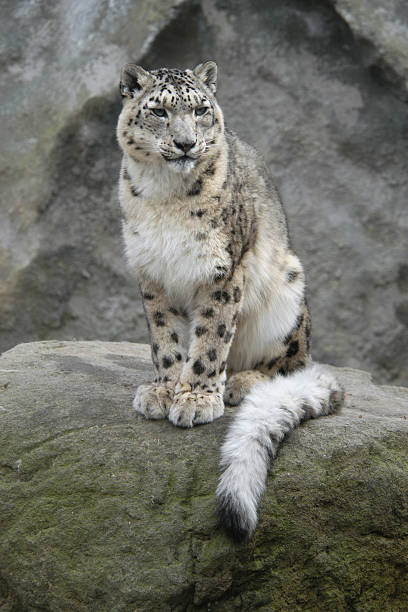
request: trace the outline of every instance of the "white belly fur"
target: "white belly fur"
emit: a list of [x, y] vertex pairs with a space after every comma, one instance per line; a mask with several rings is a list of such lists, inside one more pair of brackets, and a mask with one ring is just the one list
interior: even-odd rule
[[[279, 252], [271, 253], [271, 245], [261, 239], [253, 252], [249, 253], [245, 262], [246, 272], [246, 279], [242, 309], [238, 322], [237, 329], [228, 359], [228, 367], [235, 371], [250, 369], [258, 362], [272, 353], [274, 344], [281, 341], [293, 328], [302, 306], [304, 291], [304, 277], [302, 267], [297, 257], [290, 252]], [[287, 272], [294, 269], [298, 271], [299, 275], [295, 282], [287, 283]]]
[[211, 233], [207, 239], [197, 240], [195, 232], [185, 222], [186, 228], [176, 219], [170, 215], [162, 214], [138, 219], [134, 225], [131, 221], [124, 222], [123, 233], [125, 241], [127, 258], [130, 265], [134, 270], [145, 274], [164, 287], [169, 296], [181, 301], [190, 299], [197, 288], [201, 285], [211, 281], [216, 272], [216, 266], [228, 265], [228, 257], [216, 233]]

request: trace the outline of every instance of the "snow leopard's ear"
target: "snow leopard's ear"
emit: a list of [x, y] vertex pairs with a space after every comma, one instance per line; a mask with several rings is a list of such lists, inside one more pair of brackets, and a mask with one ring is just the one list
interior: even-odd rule
[[217, 66], [215, 62], [211, 61], [207, 61], [196, 66], [193, 71], [194, 75], [198, 78], [215, 94], [216, 92], [217, 70]]
[[139, 94], [153, 81], [152, 77], [148, 72], [138, 65], [129, 63], [122, 68], [120, 76], [120, 84], [119, 86], [122, 97], [131, 98], [135, 94]]

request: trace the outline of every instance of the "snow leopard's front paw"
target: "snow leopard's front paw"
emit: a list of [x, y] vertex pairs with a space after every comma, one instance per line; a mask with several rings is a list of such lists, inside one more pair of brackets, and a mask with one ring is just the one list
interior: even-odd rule
[[169, 413], [169, 419], [174, 425], [182, 427], [192, 427], [197, 424], [208, 423], [221, 416], [224, 412], [224, 404], [221, 394], [217, 393], [203, 393], [183, 391], [185, 392], [176, 393]]
[[156, 383], [139, 385], [133, 402], [133, 406], [136, 411], [142, 414], [149, 419], [160, 419], [165, 418], [168, 416], [174, 393], [174, 386], [170, 384]]

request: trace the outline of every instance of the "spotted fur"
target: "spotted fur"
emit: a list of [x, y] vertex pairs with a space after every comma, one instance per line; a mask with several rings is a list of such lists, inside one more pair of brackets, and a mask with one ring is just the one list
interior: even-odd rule
[[189, 71], [162, 69], [149, 72], [131, 63], [122, 68], [120, 88], [124, 102], [117, 129], [117, 137], [124, 154], [119, 184], [120, 201], [123, 213], [123, 232], [128, 263], [138, 277], [151, 340], [152, 358], [156, 373], [155, 381], [138, 387], [134, 408], [148, 418], [168, 418], [174, 425], [187, 427], [212, 421], [224, 413], [224, 401], [233, 405], [242, 402], [241, 410], [222, 450], [223, 474], [218, 491], [219, 515], [224, 526], [237, 538], [250, 535], [256, 524], [256, 507], [264, 485], [270, 455], [275, 455], [277, 442], [269, 455], [267, 439], [279, 440], [303, 419], [329, 413], [338, 385], [330, 375], [324, 375], [310, 364], [310, 318], [304, 295], [304, 274], [300, 261], [290, 248], [285, 218], [279, 198], [256, 152], [224, 128], [223, 114], [216, 99], [216, 64], [208, 61]]

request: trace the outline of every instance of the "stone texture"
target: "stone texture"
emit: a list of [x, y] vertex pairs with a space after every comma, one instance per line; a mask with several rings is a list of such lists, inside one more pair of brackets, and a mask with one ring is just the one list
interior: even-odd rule
[[134, 282], [130, 280], [123, 264], [116, 188], [120, 159], [114, 128], [121, 104], [118, 94], [118, 76], [120, 67], [132, 57], [139, 57], [154, 36], [172, 16], [176, 0], [124, 0], [119, 3], [95, 0], [42, 1], [38, 2], [4, 0], [0, 8], [0, 97], [1, 117], [0, 190], [0, 351], [22, 340], [52, 337], [125, 337], [131, 329], [136, 338], [142, 315]]
[[367, 54], [368, 64], [376, 67], [383, 71], [389, 80], [397, 85], [396, 94], [399, 88], [408, 92], [408, 7], [405, 0], [389, 0], [385, 3], [381, 0], [331, 0], [336, 10], [348, 24], [356, 35], [367, 47]]
[[369, 2], [362, 0], [266, 1], [186, 0], [173, 9], [171, 0], [111, 3], [90, 1], [2, 3], [0, 25], [3, 30], [1, 92], [5, 99], [1, 124], [2, 158], [0, 221], [0, 351], [24, 340], [57, 338], [147, 340], [137, 288], [124, 267], [116, 191], [116, 180], [120, 159], [113, 131], [120, 105], [117, 93], [117, 76], [121, 63], [132, 59], [148, 66], [191, 66], [206, 58], [214, 58], [220, 66], [219, 97], [230, 126], [262, 152], [283, 196], [296, 249], [306, 266], [314, 328], [314, 356], [322, 361], [367, 369], [383, 380], [408, 384], [408, 245], [407, 172], [408, 112], [406, 101], [407, 10], [402, 0]]
[[117, 612], [261, 610], [271, 612], [306, 610], [404, 611], [408, 595], [408, 390], [401, 387], [380, 387], [373, 384], [368, 374], [347, 368], [333, 369], [346, 388], [346, 406], [339, 414], [306, 423], [294, 432], [282, 446], [272, 468], [260, 512], [260, 524], [251, 543], [236, 545], [216, 529], [214, 496], [217, 481], [219, 449], [234, 410], [215, 423], [182, 431], [166, 421], [148, 422], [130, 409], [136, 385], [152, 376], [148, 347], [126, 343], [81, 342], [75, 343], [54, 341], [20, 345], [0, 356], [0, 611], [9, 612], [20, 610]]

